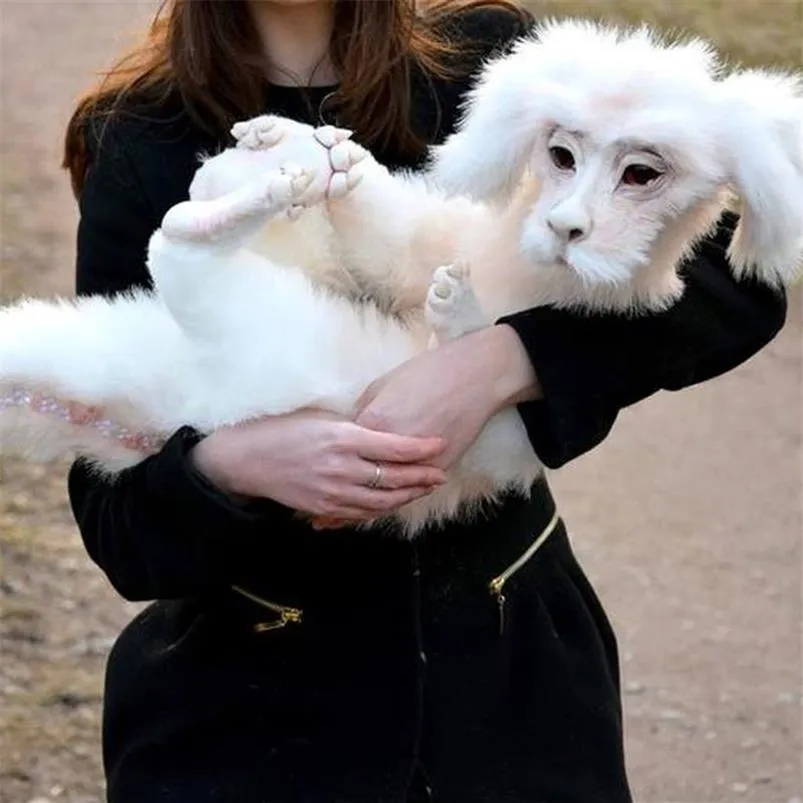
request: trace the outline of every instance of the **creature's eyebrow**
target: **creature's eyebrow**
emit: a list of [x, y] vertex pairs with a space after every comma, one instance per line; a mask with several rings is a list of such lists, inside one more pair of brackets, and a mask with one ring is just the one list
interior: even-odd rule
[[573, 129], [563, 126], [556, 122], [549, 131], [549, 136], [550, 138], [556, 134], [561, 133], [565, 134], [578, 140], [582, 140], [588, 137], [587, 132]]
[[616, 141], [622, 150], [636, 150], [644, 152], [662, 160], [666, 160], [666, 155], [662, 153], [651, 142], [637, 138], [627, 138]]

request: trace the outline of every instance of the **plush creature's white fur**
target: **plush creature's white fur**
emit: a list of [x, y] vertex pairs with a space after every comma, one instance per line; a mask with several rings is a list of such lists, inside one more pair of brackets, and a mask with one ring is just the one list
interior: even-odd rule
[[[234, 126], [237, 146], [203, 162], [190, 188], [190, 200], [171, 209], [150, 242], [148, 261], [156, 293], [137, 291], [115, 300], [25, 301], [0, 311], [0, 394], [17, 385], [105, 408], [109, 417], [136, 431], [170, 432], [185, 423], [206, 431], [257, 416], [312, 406], [348, 413], [369, 382], [428, 346], [432, 334], [441, 341], [487, 325], [502, 314], [543, 304], [627, 313], [664, 308], [683, 293], [678, 268], [692, 245], [715, 224], [731, 192], [739, 195], [742, 215], [729, 255], [735, 270], [781, 286], [795, 278], [803, 251], [803, 96], [799, 76], [759, 71], [726, 73], [711, 47], [699, 41], [664, 43], [646, 28], [629, 31], [570, 21], [548, 23], [484, 69], [456, 133], [435, 150], [427, 175], [390, 174], [341, 131], [313, 128], [277, 118], [260, 118]], [[525, 492], [542, 468], [514, 410], [493, 418], [441, 490], [397, 513], [409, 532], [508, 487]], [[85, 452], [111, 471], [134, 463], [144, 456], [103, 435], [51, 415], [0, 406], [1, 451], [42, 459]]]

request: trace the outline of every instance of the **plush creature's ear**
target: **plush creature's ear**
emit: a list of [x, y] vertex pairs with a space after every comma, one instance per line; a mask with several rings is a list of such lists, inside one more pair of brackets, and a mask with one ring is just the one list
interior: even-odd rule
[[537, 58], [539, 45], [533, 38], [520, 40], [509, 55], [499, 57], [485, 65], [473, 89], [467, 94], [457, 131], [445, 140], [444, 144], [432, 148], [430, 170], [437, 184], [451, 194], [462, 194], [481, 201], [504, 201], [509, 199], [526, 166], [536, 140], [539, 118], [539, 107], [550, 100], [550, 93], [538, 84], [538, 75], [533, 72], [532, 65]]
[[788, 285], [798, 278], [803, 268], [803, 77], [781, 72], [747, 70], [733, 74], [722, 81], [729, 154], [732, 160], [730, 168], [732, 185], [741, 202], [741, 220], [734, 234], [729, 256], [737, 275], [751, 273], [774, 285]]

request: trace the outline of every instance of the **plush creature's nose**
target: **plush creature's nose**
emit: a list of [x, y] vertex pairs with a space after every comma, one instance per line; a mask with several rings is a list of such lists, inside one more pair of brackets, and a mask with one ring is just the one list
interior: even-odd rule
[[553, 219], [551, 215], [547, 221], [548, 225], [557, 236], [563, 241], [567, 243], [575, 243], [587, 237], [591, 228], [590, 222], [585, 222], [581, 224], [576, 221], [566, 222]]
[[547, 218], [547, 224], [560, 240], [566, 244], [575, 243], [587, 237], [592, 229], [591, 220], [579, 204], [568, 204], [564, 203], [551, 211]]

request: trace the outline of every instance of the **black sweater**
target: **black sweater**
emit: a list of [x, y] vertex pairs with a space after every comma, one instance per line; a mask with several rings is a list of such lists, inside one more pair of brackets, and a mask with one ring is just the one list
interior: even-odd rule
[[[549, 308], [533, 309], [504, 318], [521, 337], [543, 389], [544, 399], [518, 407], [536, 452], [549, 467], [558, 467], [598, 445], [611, 429], [620, 410], [662, 389], [677, 390], [725, 373], [752, 356], [773, 338], [785, 321], [786, 297], [752, 281], [737, 281], [731, 276], [725, 254], [735, 220], [727, 215], [715, 237], [701, 244], [685, 269], [687, 288], [681, 300], [668, 311], [633, 319], [610, 315], [585, 316]], [[247, 509], [236, 507], [194, 472], [187, 455], [200, 436], [184, 427], [161, 450], [109, 483], [94, 476], [82, 460], [71, 466], [68, 495], [88, 552], [124, 597], [137, 600], [198, 595], [237, 581], [238, 569], [260, 552], [265, 539], [292, 537], [291, 529], [303, 526], [285, 507], [267, 500]], [[214, 140], [195, 129], [177, 102], [149, 110], [148, 119], [120, 116], [107, 128], [100, 144], [90, 138], [91, 164], [82, 196], [77, 241], [77, 292], [110, 294], [150, 283], [144, 260], [148, 239], [170, 207], [185, 198], [200, 152], [216, 152], [229, 143]], [[471, 68], [462, 81], [452, 83], [416, 76], [413, 89], [413, 123], [433, 142], [439, 142], [454, 129], [459, 103], [471, 80]], [[504, 12], [483, 10], [466, 14], [455, 28], [457, 38], [481, 42], [471, 66], [525, 31], [520, 22]], [[315, 123], [301, 90], [269, 86], [266, 111]], [[373, 154], [389, 167], [415, 167], [419, 164], [389, 149]], [[323, 91], [310, 90], [313, 109], [321, 99]]]

